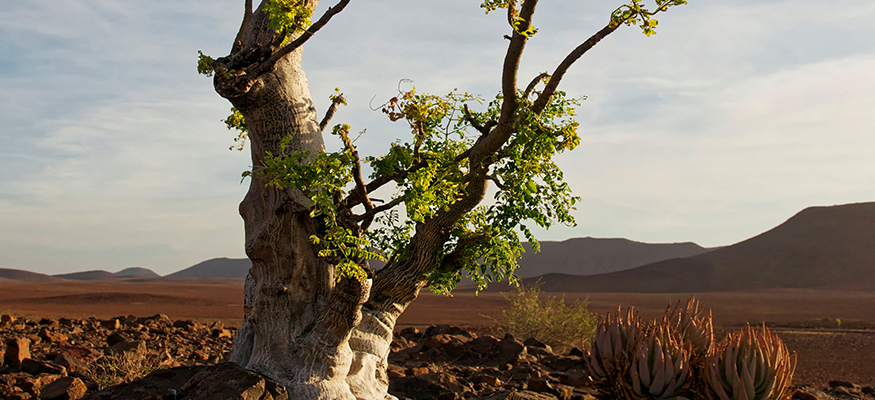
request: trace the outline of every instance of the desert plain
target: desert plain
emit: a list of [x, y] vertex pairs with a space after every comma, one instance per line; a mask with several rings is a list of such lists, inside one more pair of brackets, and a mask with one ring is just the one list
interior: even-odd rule
[[[712, 310], [715, 332], [719, 337], [739, 326], [764, 323], [784, 340], [790, 351], [797, 352], [798, 362], [793, 384], [820, 387], [834, 379], [863, 384], [875, 383], [875, 292], [802, 289], [762, 289], [764, 290], [699, 293], [542, 293], [546, 296], [564, 296], [567, 302], [586, 302], [589, 311], [602, 315], [619, 307], [635, 306], [645, 320], [660, 317], [668, 304], [694, 295]], [[145, 316], [165, 314], [174, 319], [190, 319], [202, 322], [221, 321], [230, 326], [239, 326], [242, 320], [243, 281], [239, 279], [168, 279], [164, 278], [97, 281], [30, 282], [0, 279], [0, 315], [9, 313], [30, 318], [109, 318], [128, 315]], [[509, 305], [506, 295], [513, 295], [513, 291], [502, 293], [494, 291], [476, 293], [472, 288], [460, 287], [449, 297], [423, 292], [401, 317], [396, 329], [446, 324], [476, 329], [494, 326], [503, 309]]]

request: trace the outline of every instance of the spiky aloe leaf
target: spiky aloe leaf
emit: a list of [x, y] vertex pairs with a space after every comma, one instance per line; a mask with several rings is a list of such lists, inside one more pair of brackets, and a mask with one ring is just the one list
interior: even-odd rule
[[664, 324], [655, 324], [647, 333], [645, 337], [639, 344], [633, 357], [629, 375], [632, 387], [632, 391], [636, 397], [644, 399], [666, 399], [678, 396], [689, 388], [691, 383], [690, 374], [690, 344], [684, 342], [678, 333], [671, 331], [671, 326]]
[[785, 398], [795, 370], [796, 360], [795, 353], [791, 355], [778, 336], [773, 334], [763, 325], [757, 329], [748, 326], [731, 334], [722, 341], [714, 354], [708, 357], [706, 363], [704, 396], [713, 400], [779, 400]]

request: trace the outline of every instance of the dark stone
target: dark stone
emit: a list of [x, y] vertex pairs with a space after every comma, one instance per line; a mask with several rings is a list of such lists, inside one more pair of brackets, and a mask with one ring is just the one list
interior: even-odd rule
[[145, 354], [146, 350], [146, 346], [144, 341], [140, 341], [124, 340], [126, 341], [119, 342], [110, 347], [111, 352], [117, 354], [121, 354], [133, 352], [136, 353]]
[[495, 346], [499, 341], [498, 339], [492, 336], [488, 335], [484, 335], [474, 339], [468, 342], [470, 350], [480, 354], [485, 354]]
[[104, 329], [111, 330], [115, 330], [120, 329], [121, 325], [118, 319], [110, 319], [112, 320], [107, 320], [99, 321], [99, 326]]
[[803, 391], [801, 390], [796, 390], [792, 395], [791, 399], [798, 400], [819, 400], [817, 396], [811, 394]]
[[38, 361], [29, 358], [21, 361], [21, 370], [32, 375], [37, 375], [45, 373], [65, 376], [67, 375], [67, 371], [65, 367], [51, 363]]
[[570, 350], [568, 355], [571, 356], [583, 357], [584, 355], [584, 353], [578, 348], [575, 347]]
[[249, 400], [288, 400], [288, 394], [283, 386], [258, 374], [248, 371], [234, 363], [224, 363], [205, 368], [193, 376], [182, 388], [179, 394], [182, 399], [195, 400], [234, 399]]
[[56, 380], [42, 388], [39, 398], [41, 400], [77, 400], [82, 398], [87, 392], [87, 387], [79, 378], [73, 377], [63, 377]]
[[422, 334], [421, 333], [418, 328], [412, 327], [408, 327], [403, 329], [399, 332], [399, 335], [409, 340], [413, 338], [418, 337]]
[[512, 338], [512, 336], [506, 335], [504, 339], [498, 342], [489, 352], [487, 356], [496, 360], [500, 363], [515, 363], [522, 359], [527, 355], [526, 348], [522, 343]]
[[853, 389], [857, 386], [852, 383], [844, 381], [838, 380], [833, 380], [828, 383], [831, 388], [837, 388], [841, 387]]
[[114, 332], [108, 336], [106, 340], [107, 344], [107, 345], [111, 347], [120, 342], [122, 342], [128, 340], [129, 338], [125, 336], [118, 332]]
[[130, 383], [118, 385], [95, 392], [89, 394], [84, 400], [175, 400], [181, 388], [196, 374], [205, 368], [203, 367], [177, 367], [175, 368], [158, 370], [141, 379]]
[[66, 353], [59, 353], [54, 359], [54, 363], [63, 367], [71, 374], [82, 374], [88, 371], [88, 368], [86, 363]]

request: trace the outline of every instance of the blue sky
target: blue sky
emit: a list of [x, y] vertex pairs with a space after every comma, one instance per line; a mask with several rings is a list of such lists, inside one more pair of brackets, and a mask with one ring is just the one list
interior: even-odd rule
[[[541, 239], [560, 240], [572, 237], [624, 237], [643, 242], [695, 242], [705, 246], [729, 245], [768, 230], [807, 206], [875, 201], [875, 26], [875, 3], [864, 1], [693, 0], [661, 16], [657, 35], [647, 38], [634, 28], [625, 28], [604, 40], [574, 66], [560, 87], [573, 96], [588, 96], [578, 111], [582, 145], [559, 159], [569, 182], [581, 201], [576, 214], [579, 226], [542, 232]], [[165, 275], [212, 257], [243, 257], [243, 225], [236, 208], [248, 188], [238, 178], [249, 165], [248, 154], [229, 151], [234, 135], [221, 124], [230, 106], [212, 91], [211, 80], [196, 74], [197, 50], [218, 57], [227, 53], [242, 14], [243, 1], [28, 0], [5, 4], [0, 15], [0, 267], [55, 273], [92, 269], [118, 270], [139, 265]], [[483, 15], [478, 0], [355, 0], [306, 46], [304, 62], [316, 106], [323, 112], [335, 87], [340, 87], [350, 102], [334, 119], [369, 131], [358, 143], [360, 153], [377, 154], [408, 131], [368, 108], [372, 97], [377, 104], [393, 95], [399, 79], [412, 79], [420, 92], [444, 93], [456, 88], [490, 97], [496, 94], [507, 29], [500, 14]], [[567, 52], [604, 25], [619, 1], [541, 0], [535, 22], [540, 31], [529, 43], [521, 70], [523, 79], [554, 68]]]

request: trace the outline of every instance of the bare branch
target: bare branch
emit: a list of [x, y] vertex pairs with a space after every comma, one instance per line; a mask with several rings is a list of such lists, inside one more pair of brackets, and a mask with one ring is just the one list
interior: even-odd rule
[[403, 197], [398, 197], [387, 203], [367, 211], [363, 214], [354, 216], [352, 220], [359, 221], [364, 221], [362, 224], [362, 230], [366, 230], [377, 214], [387, 211], [403, 202]]
[[345, 99], [341, 93], [340, 95], [334, 96], [331, 104], [326, 112], [326, 113], [319, 125], [320, 131], [324, 131], [326, 127], [335, 114], [340, 104], [345, 103]]
[[506, 189], [505, 185], [497, 178], [491, 175], [487, 175], [486, 178], [491, 181], [494, 182], [499, 189], [504, 190]]
[[502, 92], [504, 97], [501, 109], [501, 115], [499, 119], [499, 124], [504, 125], [511, 124], [517, 108], [517, 77], [520, 61], [528, 37], [519, 33], [529, 29], [538, 0], [524, 0], [518, 17], [519, 25], [514, 30], [506, 55], [504, 62], [502, 76]]
[[339, 129], [337, 132], [340, 136], [345, 146], [351, 153], [354, 159], [353, 169], [352, 171], [354, 180], [359, 193], [360, 201], [368, 211], [374, 210], [374, 206], [368, 197], [368, 192], [361, 175], [361, 163], [357, 152], [349, 136], [349, 133], [347, 129]]
[[583, 54], [593, 47], [600, 41], [618, 28], [619, 24], [610, 23], [593, 35], [567, 55], [552, 74], [550, 79], [542, 92], [536, 100], [533, 106], [533, 110], [537, 115], [545, 108], [558, 86], [564, 75], [573, 63], [577, 61]]
[[303, 45], [307, 41], [319, 30], [326, 25], [333, 16], [341, 12], [348, 4], [350, 0], [340, 0], [336, 5], [327, 9], [320, 19], [314, 23], [296, 39], [286, 45], [276, 52], [269, 58], [255, 67], [249, 74], [253, 80], [268, 72], [273, 71], [277, 63], [281, 59]]
[[243, 41], [245, 40], [246, 31], [248, 28], [252, 15], [252, 0], [245, 0], [245, 8], [243, 20], [240, 28], [237, 34], [230, 54], [234, 54], [238, 52], [242, 49], [243, 45]]
[[534, 78], [529, 84], [526, 88], [523, 96], [522, 97], [523, 99], [527, 99], [538, 83], [544, 79], [550, 76], [547, 72], [543, 72]]
[[473, 116], [470, 111], [467, 104], [463, 104], [463, 109], [465, 116], [466, 120], [476, 129], [483, 135], [488, 135], [491, 128], [490, 123], [493, 127], [496, 123], [495, 121], [489, 121], [486, 126], [480, 125]]

